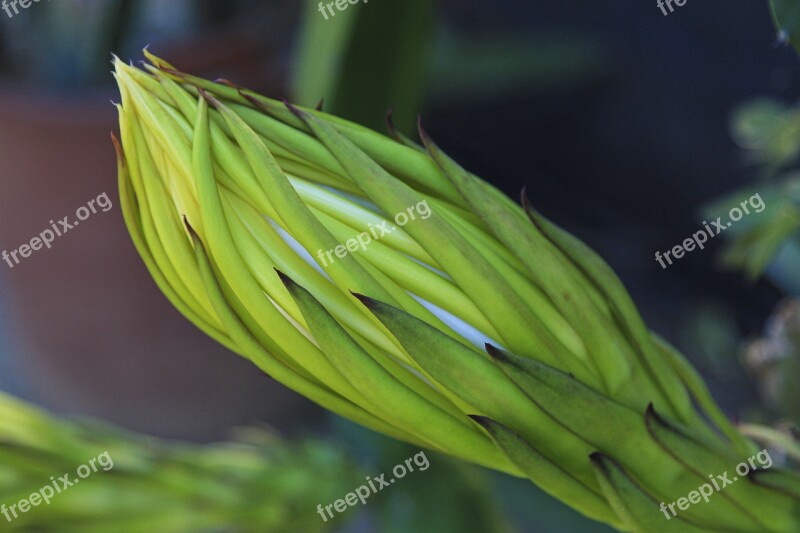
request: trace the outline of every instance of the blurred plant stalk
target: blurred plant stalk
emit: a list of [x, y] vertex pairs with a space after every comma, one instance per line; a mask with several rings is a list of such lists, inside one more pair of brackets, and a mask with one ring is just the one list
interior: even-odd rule
[[[648, 330], [619, 279], [593, 251], [525, 205], [521, 207], [447, 157], [420, 128], [423, 147], [395, 132], [394, 140], [334, 116], [269, 99], [223, 81], [213, 83], [182, 72], [145, 51], [150, 63], [141, 71], [116, 60], [116, 76], [121, 90], [119, 165], [121, 203], [132, 239], [157, 284], [180, 311], [207, 333], [284, 384], [330, 410], [386, 435], [530, 480], [584, 514], [625, 531], [800, 531], [800, 478], [794, 473], [772, 469], [747, 477], [702, 506], [694, 506], [668, 521], [658, 508], [661, 501], [671, 502], [705, 482], [709, 473], [726, 471], [758, 450], [730, 425], [713, 401], [699, 376], [681, 355]], [[323, 267], [315, 261], [315, 250], [331, 250], [375, 226], [391, 225], [397, 214], [425, 200], [431, 217], [394, 230], [362, 252], [354, 251]]]
[[0, 503], [10, 505], [30, 496], [56, 477], [69, 473], [74, 481], [76, 468], [105, 450], [113, 460], [113, 469], [95, 474], [81, 483], [53, 496], [49, 504], [40, 503], [9, 523], [0, 514], [0, 528], [16, 531], [56, 532], [118, 533], [226, 531], [303, 532], [327, 529], [312, 511], [316, 505], [346, 491], [361, 479], [343, 454], [324, 444], [312, 441], [291, 444], [256, 428], [243, 429], [237, 441], [210, 445], [199, 445], [171, 442], [129, 433], [94, 422], [74, 422], [57, 419], [16, 398], [0, 393]]

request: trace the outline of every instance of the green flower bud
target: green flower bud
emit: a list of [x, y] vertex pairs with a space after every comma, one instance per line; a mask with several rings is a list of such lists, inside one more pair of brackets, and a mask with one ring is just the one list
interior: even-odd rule
[[[586, 515], [624, 530], [651, 531], [688, 527], [750, 531], [796, 531], [800, 524], [796, 478], [776, 471], [774, 487], [747, 481], [728, 488], [717, 498], [667, 519], [656, 502], [676, 500], [706, 481], [709, 467], [730, 468], [755, 450], [716, 408], [701, 380], [682, 357], [648, 330], [619, 279], [593, 251], [525, 205], [520, 206], [446, 156], [421, 129], [422, 146], [399, 136], [396, 141], [331, 115], [272, 100], [224, 82], [209, 82], [186, 74], [146, 52], [151, 63], [143, 72], [116, 61], [116, 74], [122, 95], [119, 162], [122, 205], [133, 240], [158, 285], [188, 319], [286, 385], [336, 413], [390, 436], [531, 480]], [[746, 507], [757, 500], [758, 512]]]

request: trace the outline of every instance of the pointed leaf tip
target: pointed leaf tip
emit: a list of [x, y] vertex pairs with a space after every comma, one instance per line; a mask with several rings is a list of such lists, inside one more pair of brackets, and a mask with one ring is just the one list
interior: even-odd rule
[[188, 220], [188, 219], [185, 214], [184, 216], [183, 214], [182, 218], [184, 225], [191, 237], [193, 241], [198, 241], [200, 240], [199, 236], [194, 229]]
[[351, 295], [360, 301], [363, 305], [369, 309], [372, 309], [376, 307], [377, 301], [369, 297], [362, 294], [350, 291]]
[[670, 429], [675, 429], [671, 424], [658, 413], [656, 411], [653, 402], [650, 402], [645, 410], [645, 420], [646, 426], [652, 434], [652, 423], [656, 423], [661, 426]]
[[124, 159], [124, 152], [120, 142], [115, 132], [111, 131], [110, 136], [115, 148], [117, 155], [120, 159]]
[[201, 87], [197, 87], [199, 94], [215, 109], [220, 109], [222, 105], [216, 98]]
[[283, 97], [282, 101], [285, 106], [296, 116], [305, 122], [306, 120], [306, 114], [300, 109], [294, 105], [284, 98]]
[[609, 466], [614, 461], [600, 451], [595, 451], [588, 456], [591, 463], [600, 471], [607, 477], [610, 476], [610, 470]]
[[395, 109], [394, 107], [390, 107], [387, 111], [385, 118], [387, 129], [390, 134], [395, 139], [397, 135], [397, 129], [394, 123], [394, 118], [393, 120]]
[[479, 415], [468, 415], [468, 417], [486, 430], [491, 434], [494, 435], [496, 434], [492, 425], [493, 421], [491, 418], [485, 416]]
[[503, 351], [491, 344], [487, 342], [484, 346], [487, 353], [489, 355], [494, 359], [502, 361], [508, 361], [508, 359], [504, 356]]
[[290, 277], [276, 267], [273, 268], [281, 281], [288, 290], [290, 290], [297, 285]]
[[418, 115], [417, 119], [417, 123], [419, 135], [421, 140], [426, 147], [432, 146], [436, 146], [424, 128], [423, 123], [422, 116]]
[[214, 81], [215, 83], [226, 86], [230, 88], [236, 89], [240, 91], [241, 93], [242, 87], [237, 84], [225, 78], [216, 78]]

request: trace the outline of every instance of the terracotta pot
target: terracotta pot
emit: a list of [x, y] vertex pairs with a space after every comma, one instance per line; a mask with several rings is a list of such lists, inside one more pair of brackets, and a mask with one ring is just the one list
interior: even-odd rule
[[62, 411], [97, 416], [134, 429], [183, 438], [217, 438], [227, 427], [260, 418], [281, 425], [300, 414], [317, 411], [311, 404], [263, 375], [255, 366], [222, 348], [185, 320], [157, 289], [135, 251], [124, 226], [118, 200], [115, 159], [108, 133], [117, 129], [115, 108], [108, 103], [112, 94], [80, 101], [7, 87], [0, 90], [0, 250], [14, 250], [66, 215], [74, 221], [76, 210], [105, 192], [114, 204], [110, 211], [96, 213], [53, 242], [52, 248], [39, 250], [12, 268], [0, 261], [1, 286], [8, 287], [1, 299], [10, 307], [11, 329], [17, 345], [12, 356], [28, 395]]

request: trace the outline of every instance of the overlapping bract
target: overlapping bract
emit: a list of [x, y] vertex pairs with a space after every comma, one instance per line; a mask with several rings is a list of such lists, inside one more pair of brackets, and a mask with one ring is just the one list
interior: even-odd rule
[[[628, 531], [798, 531], [800, 483], [793, 474], [773, 470], [731, 487], [713, 500], [667, 521], [655, 502], [674, 501], [706, 481], [708, 473], [730, 469], [753, 451], [714, 405], [702, 382], [683, 358], [648, 330], [619, 280], [597, 254], [526, 206], [522, 208], [452, 161], [421, 131], [422, 147], [398, 135], [397, 141], [324, 113], [280, 103], [224, 82], [211, 82], [191, 76], [148, 54], [151, 63], [143, 71], [115, 62], [121, 93], [120, 185], [123, 209], [134, 242], [160, 288], [190, 320], [294, 390], [333, 411], [391, 436], [529, 479], [586, 515]], [[396, 229], [362, 249], [317, 264], [318, 252], [332, 249], [423, 201], [431, 208], [430, 216]]]

